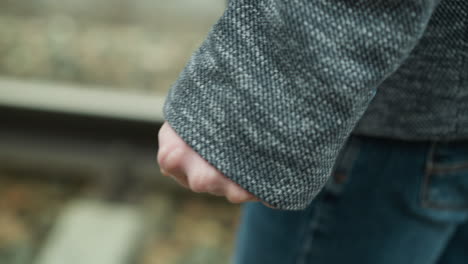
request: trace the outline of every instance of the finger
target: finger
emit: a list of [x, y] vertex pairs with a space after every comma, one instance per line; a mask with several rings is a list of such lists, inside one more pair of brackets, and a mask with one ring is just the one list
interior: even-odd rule
[[172, 128], [171, 128], [167, 122], [164, 122], [164, 123], [161, 127], [158, 133], [158, 139], [160, 142], [165, 140], [169, 136], [171, 132], [173, 132]]
[[223, 194], [230, 202], [235, 203], [241, 203], [249, 201], [255, 201], [259, 199], [254, 196], [254, 195], [244, 189], [239, 185], [230, 179], [220, 173], [219, 174], [218, 182], [219, 186], [221, 186]]
[[188, 172], [188, 182], [191, 190], [198, 193], [210, 193], [219, 196], [223, 196], [224, 194], [223, 188], [222, 184], [220, 180], [221, 176], [217, 174], [217, 173], [210, 169], [201, 169], [196, 167], [189, 167], [191, 168]]
[[221, 179], [223, 178], [222, 174], [220, 173], [205, 160], [195, 153], [192, 153], [195, 155], [189, 155], [186, 160], [185, 164], [188, 178], [188, 182], [190, 187], [194, 192], [201, 193], [209, 193], [218, 196], [223, 196], [224, 194], [222, 183]]
[[185, 175], [184, 162], [184, 156], [185, 154], [183, 148], [175, 148], [171, 149], [164, 147], [158, 152], [158, 160], [161, 171], [162, 169], [166, 173], [172, 175]]
[[[185, 143], [166, 122], [162, 127], [158, 135], [161, 149], [158, 153], [158, 161], [165, 174], [175, 177], [178, 182], [196, 192], [205, 192], [217, 195], [225, 195], [231, 202], [238, 203], [248, 201], [257, 201], [257, 198], [223, 175], [202, 158], [196, 155], [190, 155], [191, 149]], [[192, 174], [187, 176], [187, 172]]]
[[190, 189], [187, 178], [185, 175], [170, 175], [168, 176], [172, 178], [182, 186], [188, 189]]
[[160, 165], [164, 162], [165, 159], [177, 149], [181, 150], [186, 153], [189, 148], [186, 144], [175, 132], [168, 124], [166, 121], [161, 128], [158, 133], [158, 140], [159, 146], [157, 156], [157, 160]]
[[158, 140], [161, 148], [163, 145], [175, 147], [184, 147], [189, 148], [189, 147], [185, 142], [167, 122], [165, 122], [160, 129], [158, 133]]
[[236, 183], [226, 177], [220, 172], [212, 166], [205, 160], [197, 156], [193, 156], [187, 163], [188, 167], [192, 168], [190, 171], [196, 172], [195, 175], [189, 175], [189, 184], [192, 190], [196, 192], [205, 192], [219, 196], [225, 196], [230, 201], [236, 203], [241, 203], [241, 202], [257, 200], [257, 198], [245, 190]]
[[171, 177], [184, 187], [189, 188], [188, 180], [186, 174], [186, 170], [184, 166], [184, 154], [185, 156], [184, 150], [180, 148], [173, 149], [175, 150], [169, 151], [163, 148], [158, 155], [158, 160], [160, 165], [160, 169], [163, 175]]
[[164, 170], [162, 169], [160, 169], [160, 171], [164, 176], [172, 178], [174, 180], [184, 187], [189, 189], [188, 181], [186, 175], [182, 174], [172, 175]]
[[265, 202], [262, 202], [263, 205], [272, 209], [276, 209], [277, 208]]
[[225, 195], [228, 200], [232, 203], [242, 203], [252, 201], [257, 201], [258, 199], [252, 194], [241, 187], [237, 184], [231, 181], [226, 187]]

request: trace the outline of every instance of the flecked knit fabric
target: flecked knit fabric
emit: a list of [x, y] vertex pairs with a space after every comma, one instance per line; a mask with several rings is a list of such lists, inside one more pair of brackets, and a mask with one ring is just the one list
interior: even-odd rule
[[[412, 137], [413, 133], [418, 136], [457, 137], [468, 134], [464, 124], [467, 112], [466, 65], [466, 35], [438, 39], [438, 27], [441, 31], [458, 22], [456, 32], [467, 28], [466, 14], [452, 9], [456, 15], [444, 17], [445, 11], [435, 12], [440, 6], [456, 3], [466, 11], [466, 1], [445, 0], [438, 6], [440, 0], [287, 0], [231, 0], [227, 9], [198, 51], [194, 55], [169, 93], [164, 109], [166, 119], [175, 130], [194, 150], [225, 175], [261, 199], [281, 209], [302, 209], [308, 205], [327, 180], [338, 152], [375, 95], [372, 108], [375, 113], [368, 112], [366, 121], [361, 123], [359, 132], [379, 134]], [[451, 77], [449, 82], [425, 75], [427, 58], [432, 61], [429, 73], [434, 74], [445, 68], [440, 78]], [[446, 106], [452, 115], [425, 116]], [[439, 21], [431, 21], [432, 32], [425, 32], [434, 11]], [[412, 101], [422, 89], [427, 97], [418, 99], [417, 104]], [[413, 50], [425, 33], [421, 51]], [[456, 97], [458, 104], [439, 103]], [[451, 49], [440, 55], [431, 53], [431, 48], [435, 51]], [[425, 120], [411, 127], [408, 123], [413, 120]], [[420, 89], [409, 89], [414, 84], [426, 86]], [[392, 87], [388, 95], [383, 91], [386, 87]], [[393, 128], [394, 125], [408, 125], [404, 128]], [[397, 118], [401, 113], [408, 115], [404, 118]], [[424, 105], [432, 111], [423, 112]], [[428, 104], [437, 103], [433, 110]], [[385, 96], [398, 96], [391, 100]], [[450, 120], [438, 120], [449, 116]], [[396, 70], [402, 65], [402, 72]]]
[[436, 9], [423, 36], [416, 47], [396, 72], [380, 85], [376, 96], [353, 132], [357, 134], [415, 140], [443, 140], [468, 139], [468, 0], [444, 0]]

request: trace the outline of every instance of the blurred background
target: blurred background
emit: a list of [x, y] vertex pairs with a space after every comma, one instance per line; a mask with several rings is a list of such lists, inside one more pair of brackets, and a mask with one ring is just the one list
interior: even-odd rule
[[240, 209], [222, 199], [189, 193], [161, 175], [155, 161], [157, 150], [157, 132], [163, 121], [162, 110], [165, 95], [194, 50], [198, 47], [212, 25], [222, 13], [226, 3], [221, 0], [0, 0], [0, 264], [110, 264], [139, 263], [143, 264], [228, 263]]

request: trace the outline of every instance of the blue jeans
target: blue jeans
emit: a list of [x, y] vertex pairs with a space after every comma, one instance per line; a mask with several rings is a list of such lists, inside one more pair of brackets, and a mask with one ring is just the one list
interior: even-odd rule
[[270, 209], [259, 203], [252, 203], [245, 206], [236, 244], [234, 264], [287, 264], [291, 263], [304, 264], [355, 264], [468, 264], [468, 141], [450, 142], [412, 142], [352, 136], [339, 156], [333, 175], [328, 183], [308, 208], [302, 211], [283, 211]]

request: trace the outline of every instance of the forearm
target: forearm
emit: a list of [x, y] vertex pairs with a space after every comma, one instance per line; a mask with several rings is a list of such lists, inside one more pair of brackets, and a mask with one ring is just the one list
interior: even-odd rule
[[299, 209], [307, 205], [323, 185], [329, 175], [337, 153], [374, 94], [377, 86], [398, 67], [414, 46], [421, 35], [435, 5], [434, 1], [411, 0], [401, 1], [305, 1], [244, 0], [230, 2], [228, 9], [213, 29], [200, 49], [191, 60], [170, 93], [165, 108], [166, 118], [178, 134], [204, 158], [227, 176], [258, 197], [277, 207], [287, 209]]

